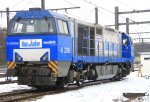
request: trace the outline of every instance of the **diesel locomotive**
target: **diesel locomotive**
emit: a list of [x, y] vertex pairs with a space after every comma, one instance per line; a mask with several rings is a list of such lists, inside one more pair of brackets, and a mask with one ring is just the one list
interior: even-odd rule
[[107, 79], [118, 80], [128, 75], [133, 68], [134, 54], [134, 49], [132, 45], [132, 41], [128, 34], [123, 33], [117, 30], [97, 24], [85, 22], [77, 19], [73, 18], [60, 14], [58, 14], [48, 10], [34, 9], [31, 8], [27, 11], [21, 11], [17, 13], [10, 21], [9, 26], [7, 33], [6, 44], [6, 58], [8, 66], [7, 71], [8, 76], [18, 76], [18, 84], [31, 86], [41, 88], [39, 87], [57, 86], [62, 87], [69, 83], [76, 82], [78, 86], [85, 81], [90, 80], [96, 81], [97, 80]]

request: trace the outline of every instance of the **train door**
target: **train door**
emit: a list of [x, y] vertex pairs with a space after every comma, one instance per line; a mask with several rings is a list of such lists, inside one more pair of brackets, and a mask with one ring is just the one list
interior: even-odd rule
[[58, 51], [58, 54], [57, 59], [62, 61], [65, 60], [70, 61], [72, 60], [73, 50], [73, 43], [72, 45], [73, 41], [71, 33], [72, 34], [71, 28], [69, 24], [70, 24], [69, 21], [68, 21], [61, 19], [57, 19], [58, 33], [59, 33], [57, 37], [57, 39], [58, 45], [57, 45], [59, 50], [61, 51]]
[[95, 28], [94, 27], [90, 27], [90, 56], [95, 56]]
[[97, 27], [96, 29], [95, 42], [95, 52], [96, 56], [102, 56], [103, 52], [103, 45], [102, 32], [103, 31], [101, 27]]
[[78, 55], [81, 56], [88, 56], [89, 54], [89, 38], [88, 40], [89, 34], [89, 30], [87, 26], [82, 25], [78, 25]]

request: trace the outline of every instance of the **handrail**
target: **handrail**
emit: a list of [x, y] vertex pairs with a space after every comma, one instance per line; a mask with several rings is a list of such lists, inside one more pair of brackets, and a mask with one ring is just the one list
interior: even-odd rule
[[[76, 42], [75, 46], [74, 46], [76, 50], [75, 53], [76, 51], [76, 55], [77, 57], [82, 56], [83, 61], [86, 56], [87, 59], [87, 56], [93, 56], [93, 57], [97, 56], [98, 58], [102, 57], [100, 58], [108, 58], [108, 60], [113, 59], [117, 57], [117, 58], [119, 57], [123, 57], [123, 54], [126, 58], [127, 56], [127, 48], [126, 50], [122, 50], [121, 52], [122, 46], [122, 44], [112, 43], [114, 42], [108, 42], [102, 41], [102, 39], [101, 38], [93, 39], [92, 39], [88, 37], [82, 37], [81, 44], [83, 45], [79, 47], [81, 48], [79, 48], [78, 43], [78, 38], [75, 38]], [[94, 42], [95, 45], [92, 47], [90, 46], [90, 42]], [[94, 55], [95, 56], [91, 55], [90, 51], [92, 50], [94, 51]], [[79, 49], [81, 50], [81, 53], [79, 53]], [[85, 43], [86, 41], [86, 45]]]

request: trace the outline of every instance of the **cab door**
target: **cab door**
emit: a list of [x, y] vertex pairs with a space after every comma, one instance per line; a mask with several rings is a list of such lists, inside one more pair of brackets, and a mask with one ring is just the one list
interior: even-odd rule
[[131, 56], [131, 50], [129, 37], [125, 34], [123, 32], [122, 37], [122, 57], [125, 58], [130, 58]]
[[71, 63], [73, 54], [72, 49], [72, 44], [73, 46], [72, 42], [73, 44], [72, 35], [71, 37], [69, 26], [70, 28], [69, 23], [67, 20], [61, 19], [57, 19], [58, 31], [57, 40], [58, 38], [58, 52], [57, 52], [58, 54], [57, 59], [58, 57], [58, 61], [70, 61]]

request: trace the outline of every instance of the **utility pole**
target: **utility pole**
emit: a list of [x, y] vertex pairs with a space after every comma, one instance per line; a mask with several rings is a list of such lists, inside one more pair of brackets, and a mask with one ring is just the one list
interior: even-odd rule
[[126, 18], [126, 34], [129, 34], [129, 18]]
[[[129, 11], [119, 12], [119, 8], [117, 7], [115, 7], [115, 25], [106, 25], [109, 26], [115, 26], [115, 29], [119, 29], [119, 26], [122, 25], [126, 25], [126, 23], [119, 23], [119, 15], [128, 14], [142, 13], [145, 13], [150, 12], [150, 9], [144, 10], [137, 10]], [[138, 22], [132, 21], [134, 22], [129, 22], [129, 25], [134, 25], [137, 24], [135, 25], [142, 24], [149, 24], [150, 22], [150, 21], [142, 21]], [[127, 23], [127, 18], [126, 21]]]
[[142, 48], [142, 53], [143, 51], [143, 47], [144, 39], [142, 37], [142, 46], [141, 44]]
[[9, 8], [6, 8], [6, 12], [7, 20], [7, 30], [9, 25], [10, 13], [9, 15], [10, 11], [9, 13]]
[[41, 9], [45, 10], [45, 0], [41, 0]]
[[98, 24], [98, 9], [99, 8], [95, 7], [95, 24]]
[[119, 10], [118, 7], [115, 7], [115, 29], [119, 30], [119, 16], [118, 18], [119, 14]]

